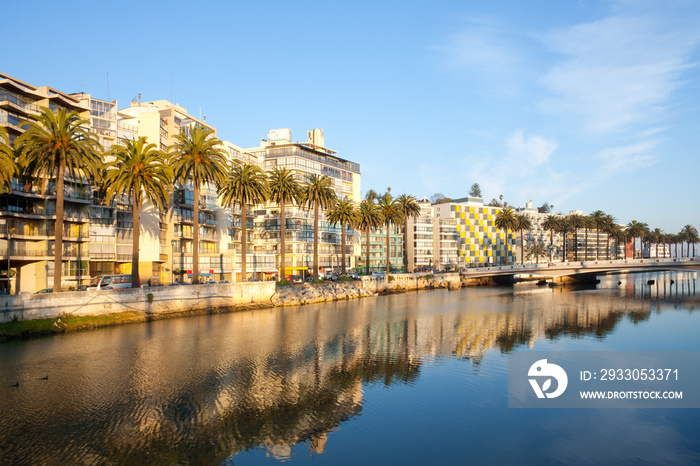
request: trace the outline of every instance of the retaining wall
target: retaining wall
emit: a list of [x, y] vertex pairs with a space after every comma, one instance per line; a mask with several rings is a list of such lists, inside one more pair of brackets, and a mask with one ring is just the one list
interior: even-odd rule
[[[199, 285], [164, 287], [147, 287], [136, 289], [102, 290], [90, 289], [88, 291], [39, 294], [24, 294], [8, 296], [0, 296], [0, 323], [9, 321], [16, 317], [20, 320], [51, 318], [58, 317], [65, 313], [77, 315], [102, 315], [119, 312], [134, 311], [148, 315], [190, 311], [211, 308], [229, 308], [244, 304], [257, 303], [270, 303], [270, 299], [275, 292], [275, 283], [271, 281], [265, 282], [237, 283], [226, 285]], [[152, 294], [152, 303], [148, 298], [148, 293]]]

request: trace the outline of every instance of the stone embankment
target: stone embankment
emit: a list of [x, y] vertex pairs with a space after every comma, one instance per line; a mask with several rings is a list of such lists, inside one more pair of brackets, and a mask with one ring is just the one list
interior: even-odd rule
[[305, 284], [297, 286], [290, 286], [278, 287], [271, 299], [272, 304], [276, 306], [287, 306], [316, 303], [329, 301], [355, 299], [357, 298], [373, 296], [373, 293], [363, 288], [361, 282], [341, 282], [339, 283], [329, 283], [318, 285]]

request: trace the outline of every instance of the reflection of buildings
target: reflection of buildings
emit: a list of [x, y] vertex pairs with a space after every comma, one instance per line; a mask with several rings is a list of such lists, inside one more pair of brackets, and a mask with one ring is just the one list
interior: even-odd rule
[[[23, 463], [77, 463], [66, 443], [91, 454], [91, 462], [143, 463], [145, 458], [159, 458], [162, 463], [175, 464], [186, 463], [213, 464], [236, 459], [237, 453], [263, 448], [271, 455], [283, 460], [301, 448], [312, 453], [324, 453], [327, 443], [333, 444], [338, 426], [362, 412], [367, 393], [374, 385], [416, 384], [424, 361], [434, 356], [464, 359], [480, 365], [489, 350], [505, 353], [532, 345], [541, 338], [605, 338], [622, 320], [644, 321], [661, 299], [693, 308], [696, 301], [696, 272], [656, 275], [655, 285], [647, 285], [648, 274], [605, 277], [595, 293], [582, 293], [524, 285], [389, 295], [384, 297], [293, 308], [282, 308], [150, 323], [133, 332], [125, 328], [106, 334], [86, 333], [50, 342], [52, 358], [70, 352], [61, 367], [64, 374], [76, 373], [80, 377], [51, 377], [51, 391], [45, 395], [42, 406], [51, 406], [40, 424], [31, 416], [23, 416], [32, 397], [0, 398], [4, 438], [33, 438], [33, 442], [16, 440], [3, 450], [4, 459], [22, 458]], [[46, 345], [27, 345], [15, 366], [2, 362], [10, 378], [46, 359]], [[51, 436], [39, 435], [39, 424], [69, 426], [68, 430]]]

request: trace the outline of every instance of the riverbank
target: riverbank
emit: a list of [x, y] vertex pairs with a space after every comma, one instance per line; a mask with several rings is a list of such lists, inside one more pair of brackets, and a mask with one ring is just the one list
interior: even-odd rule
[[269, 308], [277, 306], [293, 306], [332, 301], [366, 298], [382, 294], [390, 294], [433, 289], [456, 289], [466, 286], [482, 286], [495, 284], [491, 279], [468, 279], [458, 274], [442, 274], [434, 276], [430, 274], [397, 274], [381, 279], [366, 276], [357, 281], [283, 286], [276, 287], [273, 282], [238, 283], [226, 285], [204, 285], [113, 290], [70, 292], [54, 294], [25, 295], [0, 297], [0, 340], [23, 338], [85, 330], [108, 326], [142, 322], [207, 313], [234, 312], [241, 310]]
[[32, 338], [63, 333], [83, 331], [112, 326], [161, 320], [198, 315], [272, 308], [271, 305], [253, 303], [245, 305], [239, 305], [229, 308], [205, 309], [149, 315], [133, 311], [87, 316], [67, 314], [59, 317], [43, 319], [14, 320], [0, 324], [0, 342], [8, 340]]

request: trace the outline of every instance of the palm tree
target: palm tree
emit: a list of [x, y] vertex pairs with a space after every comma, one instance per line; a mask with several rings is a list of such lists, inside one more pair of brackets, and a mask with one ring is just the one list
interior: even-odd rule
[[530, 231], [532, 228], [532, 223], [530, 218], [524, 214], [518, 214], [514, 216], [516, 220], [516, 225], [515, 229], [520, 231], [520, 238], [521, 260], [521, 265], [525, 264], [524, 263], [524, 247], [523, 243], [525, 230]]
[[563, 239], [562, 262], [567, 261], [566, 252], [566, 248], [567, 234], [571, 229], [570, 220], [566, 217], [562, 217], [558, 219], [557, 226], [557, 232], [562, 234]]
[[244, 163], [242, 164], [234, 163], [230, 170], [228, 178], [219, 189], [218, 194], [222, 199], [222, 205], [229, 207], [241, 206], [241, 282], [247, 282], [247, 206], [259, 204], [264, 202], [268, 199], [269, 195], [267, 179], [262, 169], [255, 165]]
[[582, 215], [574, 214], [569, 217], [569, 223], [574, 234], [574, 260], [578, 262], [578, 230], [582, 228], [586, 225], [586, 220]]
[[17, 167], [15, 161], [15, 156], [13, 148], [10, 143], [8, 134], [4, 127], [0, 127], [0, 193], [5, 192], [11, 192], [11, 181], [13, 177], [17, 172]]
[[167, 210], [169, 194], [172, 182], [172, 170], [166, 163], [165, 154], [156, 148], [155, 144], [149, 144], [144, 136], [135, 141], [124, 138], [123, 145], [113, 146], [110, 153], [115, 159], [106, 165], [107, 172], [105, 176], [106, 198], [111, 199], [123, 194], [130, 198], [132, 203], [133, 221], [132, 266], [132, 288], [138, 288], [140, 284], [139, 269], [140, 211], [146, 201], [161, 211]]
[[384, 225], [386, 229], [386, 269], [387, 277], [390, 273], [390, 229], [391, 225], [397, 225], [404, 220], [404, 214], [400, 203], [387, 192], [385, 195], [380, 198], [377, 205], [379, 208], [383, 218]]
[[543, 229], [550, 232], [550, 262], [554, 261], [553, 260], [553, 253], [554, 249], [553, 240], [553, 235], [558, 229], [558, 218], [554, 215], [548, 215], [542, 225]]
[[[612, 239], [611, 235], [619, 228], [616, 224], [617, 224], [617, 220], [614, 216], [610, 214], [606, 214], [604, 218], [603, 226], [603, 230], [606, 234], [608, 238], [607, 243], [607, 251], [608, 253], [607, 256], [610, 260], [611, 241]], [[616, 254], [617, 257], [617, 251]]]
[[370, 189], [365, 193], [365, 197], [364, 199], [368, 201], [373, 202], [379, 199], [380, 197], [376, 191], [372, 189]]
[[292, 171], [286, 168], [275, 167], [268, 175], [268, 184], [270, 192], [270, 200], [277, 203], [280, 207], [280, 280], [285, 279], [286, 275], [286, 259], [285, 240], [286, 232], [285, 205], [287, 202], [296, 203], [300, 202], [301, 191], [299, 183], [296, 180]]
[[505, 265], [508, 265], [509, 245], [509, 230], [513, 230], [517, 227], [517, 222], [512, 208], [504, 207], [503, 209], [499, 210], [497, 214], [494, 222], [495, 226], [505, 232], [506, 250]]
[[547, 253], [546, 246], [540, 240], [528, 248], [527, 258], [530, 259], [534, 256], [536, 260], [536, 264], [539, 264], [539, 257], [546, 257]]
[[420, 206], [416, 198], [411, 195], [402, 194], [396, 199], [400, 205], [404, 215], [403, 228], [404, 247], [403, 252], [404, 272], [409, 273], [409, 268], [407, 251], [408, 221], [409, 218], [417, 218], [420, 214]]
[[[655, 228], [655, 229], [649, 232], [649, 236], [650, 244], [650, 246], [652, 241], [656, 246], [656, 256], [657, 260], [659, 256], [659, 252], [658, 250], [663, 238], [664, 232], [659, 228]], [[651, 253], [650, 256], [651, 258]]]
[[633, 260], [636, 256], [636, 242], [635, 238], [642, 238], [647, 230], [648, 228], [647, 224], [642, 222], [638, 222], [635, 220], [633, 220], [627, 224], [627, 231], [628, 237], [632, 239], [633, 245]]
[[687, 242], [688, 253], [688, 257], [690, 257], [690, 245], [692, 242], [693, 250], [693, 257], [695, 257], [695, 245], [700, 239], [698, 236], [698, 230], [692, 225], [689, 224], [684, 226], [681, 232], [685, 241]]
[[599, 260], [599, 243], [600, 231], [604, 229], [605, 224], [606, 220], [606, 214], [601, 210], [596, 210], [590, 214], [590, 217], [592, 225], [595, 226], [596, 232], [596, 260]]
[[314, 263], [313, 276], [318, 280], [319, 260], [318, 250], [319, 240], [318, 224], [321, 208], [324, 212], [332, 207], [336, 199], [336, 194], [332, 187], [332, 180], [326, 175], [320, 176], [315, 174], [307, 175], [307, 181], [302, 187], [302, 202], [309, 208], [314, 207], [314, 253], [313, 251]]
[[169, 148], [170, 156], [170, 163], [174, 173], [174, 180], [184, 187], [190, 180], [193, 186], [194, 205], [193, 220], [193, 283], [199, 283], [199, 188], [206, 183], [214, 183], [217, 187], [224, 181], [227, 171], [227, 165], [225, 153], [222, 149], [222, 143], [214, 134], [213, 130], [203, 126], [192, 126], [189, 132], [181, 132], [175, 136], [176, 140], [175, 144]]
[[357, 220], [357, 211], [354, 203], [349, 200], [345, 199], [343, 200], [337, 200], [335, 204], [328, 212], [326, 216], [328, 221], [334, 226], [340, 223], [341, 229], [342, 264], [341, 271], [342, 275], [346, 273], [346, 227], [349, 225], [354, 225]]
[[38, 181], [47, 182], [51, 177], [56, 181], [56, 213], [54, 247], [54, 277], [53, 292], [60, 292], [62, 272], [63, 246], [64, 192], [64, 177], [70, 176], [82, 179], [97, 178], [103, 165], [97, 137], [85, 129], [89, 124], [88, 120], [80, 118], [77, 112], [70, 112], [60, 107], [55, 113], [42, 106], [40, 116], [30, 116], [31, 120], [26, 123], [28, 129], [15, 141], [20, 155], [17, 163], [27, 175]]
[[357, 227], [366, 232], [366, 274], [370, 275], [370, 230], [379, 228], [383, 223], [383, 218], [378, 206], [374, 204], [371, 200], [365, 200], [360, 203], [358, 211]]
[[619, 258], [618, 257], [619, 246], [622, 242], [626, 260], [626, 240], [627, 238], [626, 231], [619, 225], [614, 222], [608, 231], [609, 236], [615, 240], [615, 259]]

